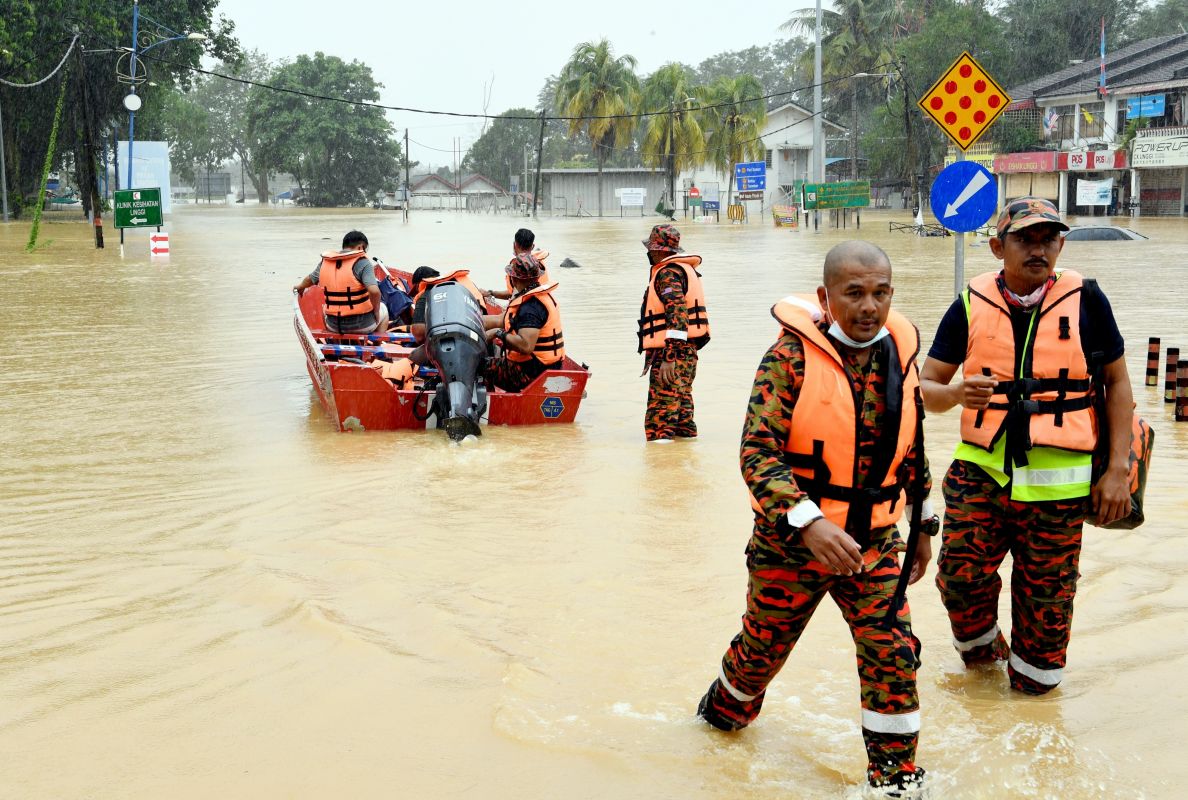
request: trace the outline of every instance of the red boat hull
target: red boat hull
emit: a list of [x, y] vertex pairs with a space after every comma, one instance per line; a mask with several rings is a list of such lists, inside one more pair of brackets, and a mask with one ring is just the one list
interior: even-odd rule
[[[419, 388], [399, 390], [370, 366], [352, 361], [328, 359], [321, 349], [328, 344], [322, 321], [322, 290], [314, 285], [294, 300], [294, 328], [305, 353], [307, 370], [321, 403], [338, 430], [388, 430], [433, 428], [437, 422], [428, 416], [433, 393]], [[564, 424], [574, 421], [584, 394], [589, 370], [566, 355], [561, 368], [547, 371], [521, 392], [488, 391], [488, 409], [483, 421], [495, 425]], [[333, 343], [367, 343], [366, 337], [332, 334]], [[398, 356], [408, 351], [408, 346], [382, 345], [386, 352]], [[408, 276], [394, 270], [393, 275]]]

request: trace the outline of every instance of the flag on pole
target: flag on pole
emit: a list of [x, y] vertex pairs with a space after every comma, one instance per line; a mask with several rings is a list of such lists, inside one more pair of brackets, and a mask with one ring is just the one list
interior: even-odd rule
[[1043, 121], [1044, 132], [1046, 137], [1052, 136], [1055, 132], [1060, 115], [1056, 113], [1054, 109], [1050, 108], [1046, 112]]
[[1098, 88], [1100, 96], [1104, 97], [1107, 93], [1106, 82], [1106, 49], [1105, 26], [1104, 15], [1101, 19], [1100, 38], [1100, 67], [1099, 86]]

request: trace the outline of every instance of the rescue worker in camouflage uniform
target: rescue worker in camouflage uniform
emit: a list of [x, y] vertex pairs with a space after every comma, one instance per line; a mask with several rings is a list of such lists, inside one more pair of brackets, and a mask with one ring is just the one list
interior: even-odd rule
[[[921, 374], [927, 410], [941, 412], [961, 405], [961, 440], [943, 484], [946, 510], [936, 582], [949, 615], [955, 646], [966, 665], [1006, 660], [1011, 688], [1029, 694], [1044, 694], [1059, 685], [1066, 663], [1082, 533], [1087, 510], [1092, 510], [1102, 525], [1129, 513], [1128, 469], [1133, 402], [1121, 336], [1108, 301], [1096, 283], [1072, 271], [1055, 270], [1068, 228], [1050, 200], [1025, 196], [1006, 205], [989, 246], [1004, 269], [975, 277], [943, 317]], [[1109, 461], [1103, 476], [1091, 487], [1091, 455], [1098, 443], [1098, 424], [1092, 394], [1104, 390], [1109, 435]], [[1010, 647], [998, 625], [999, 568], [1008, 552], [1012, 555]], [[962, 380], [951, 382], [961, 364]]]
[[649, 374], [649, 390], [644, 422], [645, 437], [648, 442], [660, 444], [672, 442], [674, 438], [693, 438], [697, 436], [691, 385], [696, 377], [697, 353], [711, 338], [704, 293], [697, 267], [702, 263], [699, 255], [681, 255], [680, 232], [673, 224], [654, 225], [648, 240], [643, 240], [651, 266], [648, 286], [645, 291], [638, 326], [639, 350], [645, 357], [644, 372]]
[[[895, 524], [905, 512], [905, 486], [915, 486], [917, 464], [923, 464], [924, 497], [930, 485], [923, 453], [917, 453], [918, 333], [910, 321], [890, 308], [893, 293], [891, 266], [884, 251], [867, 242], [849, 241], [834, 247], [825, 258], [824, 283], [815, 296], [785, 298], [771, 310], [783, 329], [760, 363], [744, 423], [741, 445], [741, 471], [751, 494], [755, 523], [747, 548], [748, 596], [741, 628], [722, 660], [719, 674], [698, 706], [698, 715], [714, 727], [729, 732], [746, 726], [758, 716], [769, 686], [784, 664], [822, 598], [830, 594], [849, 626], [857, 652], [863, 737], [868, 755], [867, 781], [888, 797], [907, 797], [920, 790], [924, 772], [914, 764], [920, 721], [916, 681], [920, 644], [911, 631], [909, 610], [905, 601], [894, 618], [886, 618], [901, 572], [899, 554], [904, 548]], [[930, 536], [921, 536], [909, 565], [911, 583], [922, 578], [931, 557]], [[925, 502], [921, 510], [923, 533], [936, 534], [940, 521]]]
[[559, 307], [552, 293], [558, 284], [541, 285], [540, 278], [543, 268], [539, 261], [530, 253], [520, 253], [511, 259], [505, 270], [514, 292], [503, 315], [485, 315], [484, 323], [488, 343], [497, 342], [503, 347], [503, 354], [487, 363], [483, 373], [488, 385], [510, 392], [520, 392], [545, 371], [560, 366], [565, 354]]

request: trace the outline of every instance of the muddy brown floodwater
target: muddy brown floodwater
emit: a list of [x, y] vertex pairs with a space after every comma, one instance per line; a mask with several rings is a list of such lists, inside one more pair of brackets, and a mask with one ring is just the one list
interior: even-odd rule
[[[853, 647], [836, 608], [825, 603], [770, 692], [761, 720], [742, 734], [722, 737], [692, 717], [743, 610], [750, 512], [737, 464], [737, 440], [755, 366], [777, 331], [768, 309], [782, 295], [816, 288], [825, 250], [856, 231], [813, 232], [679, 221], [687, 250], [701, 255], [714, 332], [694, 385], [701, 439], [654, 450], [643, 446], [641, 423], [646, 390], [633, 332], [647, 269], [640, 241], [657, 219], [541, 219], [533, 225], [554, 266], [567, 256], [582, 267], [556, 270], [569, 350], [594, 373], [574, 426], [489, 429], [476, 447], [453, 447], [436, 431], [336, 434], [313, 394], [291, 323], [291, 285], [352, 227], [367, 232], [374, 252], [394, 266], [471, 266], [480, 285], [498, 285], [519, 218], [417, 212], [406, 225], [396, 213], [230, 207], [179, 207], [169, 221], [173, 258], [150, 264], [144, 232], [131, 233], [123, 260], [110, 227], [106, 251], [93, 250], [85, 223], [45, 224], [38, 253], [25, 255], [26, 224], [0, 225], [0, 440], [4, 457], [0, 496], [0, 791], [5, 798], [115, 797], [854, 798], [864, 770]], [[1117, 310], [1138, 405], [1157, 430], [1146, 525], [1132, 533], [1087, 529], [1066, 682], [1044, 699], [1011, 696], [1001, 670], [964, 672], [930, 579], [910, 590], [916, 632], [923, 642], [921, 762], [934, 778], [934, 798], [1179, 798], [1188, 697], [1188, 491], [1188, 429], [1142, 380], [1148, 335], [1188, 352], [1184, 305], [1188, 224], [1182, 219], [1136, 220], [1149, 242], [1068, 243], [1060, 264], [1098, 278]], [[891, 213], [867, 212], [860, 234], [886, 248], [894, 266], [897, 308], [918, 322], [927, 345], [952, 294], [953, 241], [887, 232]], [[959, 420], [954, 412], [928, 418], [928, 451], [938, 475], [950, 461]], [[995, 266], [987, 246], [967, 248], [967, 277]]]

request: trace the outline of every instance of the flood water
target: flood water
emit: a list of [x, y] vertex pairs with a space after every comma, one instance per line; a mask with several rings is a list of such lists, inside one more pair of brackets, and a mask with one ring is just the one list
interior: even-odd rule
[[[0, 796], [7, 798], [558, 798], [855, 798], [865, 775], [852, 642], [835, 606], [823, 604], [749, 730], [725, 737], [692, 717], [743, 611], [750, 512], [738, 468], [738, 436], [754, 370], [777, 331], [768, 309], [780, 296], [817, 287], [824, 253], [855, 230], [814, 232], [679, 221], [688, 251], [701, 254], [714, 337], [701, 359], [695, 392], [701, 439], [648, 449], [641, 433], [646, 389], [633, 331], [647, 270], [640, 241], [657, 218], [544, 219], [531, 223], [558, 279], [568, 350], [593, 371], [575, 426], [488, 429], [479, 444], [459, 448], [435, 431], [336, 433], [312, 391], [292, 325], [291, 286], [351, 227], [366, 231], [374, 253], [393, 266], [471, 267], [480, 286], [499, 285], [519, 218], [449, 214], [330, 211], [179, 206], [169, 221], [173, 258], [150, 263], [145, 232], [130, 232], [124, 258], [109, 226], [107, 250], [94, 251], [86, 223], [43, 224], [41, 251], [25, 255], [26, 223], [0, 224], [0, 445]], [[1177, 477], [1188, 474], [1188, 423], [1176, 425], [1159, 388], [1142, 385], [1148, 335], [1188, 352], [1184, 283], [1188, 221], [1140, 219], [1150, 242], [1068, 243], [1060, 263], [1098, 278], [1116, 308], [1138, 406], [1157, 431], [1145, 526], [1131, 533], [1087, 528], [1069, 665], [1061, 688], [1039, 700], [1010, 694], [1002, 669], [964, 672], [930, 575], [908, 593], [923, 650], [921, 763], [934, 778], [933, 798], [1179, 798], [1188, 697], [1188, 495]], [[892, 255], [898, 308], [918, 323], [927, 345], [953, 294], [953, 240], [887, 232], [892, 213], [867, 212], [860, 232]], [[928, 418], [928, 451], [938, 476], [952, 459], [957, 412]], [[987, 246], [967, 247], [966, 277], [996, 266]], [[555, 268], [567, 256], [581, 269]]]

